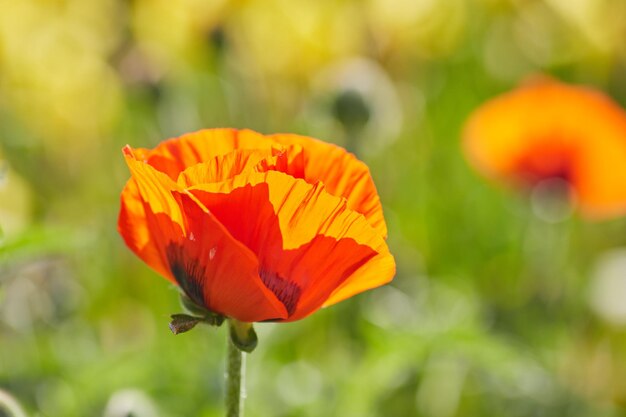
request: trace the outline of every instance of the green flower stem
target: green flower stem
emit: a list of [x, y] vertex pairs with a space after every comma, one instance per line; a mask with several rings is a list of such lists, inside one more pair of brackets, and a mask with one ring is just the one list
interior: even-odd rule
[[226, 381], [226, 401], [227, 417], [238, 417], [242, 416], [243, 402], [243, 392], [242, 388], [244, 384], [245, 376], [245, 358], [244, 353], [233, 343], [233, 333], [236, 331], [234, 326], [229, 326], [228, 345], [227, 370]]

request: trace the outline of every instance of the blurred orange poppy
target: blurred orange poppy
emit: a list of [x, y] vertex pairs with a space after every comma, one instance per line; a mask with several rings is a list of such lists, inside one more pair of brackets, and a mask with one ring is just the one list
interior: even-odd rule
[[528, 83], [513, 91], [491, 100], [476, 110], [467, 121], [464, 132], [464, 146], [469, 159], [477, 168], [488, 176], [523, 185], [533, 185], [548, 178], [561, 178], [568, 182], [584, 215], [594, 218], [609, 217], [626, 213], [626, 112], [604, 94], [589, 88], [568, 85], [548, 78], [541, 78]]
[[246, 322], [270, 320], [291, 321], [303, 318], [321, 307], [333, 304], [355, 294], [390, 282], [395, 272], [395, 262], [385, 243], [387, 232], [379, 198], [367, 166], [341, 148], [311, 138], [288, 134], [265, 136], [249, 130], [208, 129], [165, 141], [152, 150], [124, 148], [124, 155], [132, 175], [122, 193], [118, 229], [128, 246], [147, 264], [174, 283], [195, 303], [212, 311]]

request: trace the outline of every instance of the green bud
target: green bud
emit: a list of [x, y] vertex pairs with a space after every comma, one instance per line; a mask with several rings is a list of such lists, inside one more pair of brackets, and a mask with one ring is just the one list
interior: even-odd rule
[[243, 322], [233, 319], [229, 319], [230, 338], [235, 347], [242, 351], [249, 353], [253, 351], [257, 346], [258, 340], [256, 333], [253, 327], [253, 323]]

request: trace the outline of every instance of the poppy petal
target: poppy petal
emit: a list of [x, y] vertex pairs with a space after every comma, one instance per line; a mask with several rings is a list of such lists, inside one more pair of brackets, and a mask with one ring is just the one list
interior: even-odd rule
[[168, 251], [170, 266], [181, 286], [195, 302], [201, 301], [209, 309], [246, 322], [283, 319], [288, 316], [284, 304], [263, 284], [258, 274], [259, 266], [256, 256], [247, 248], [236, 240], [213, 215], [199, 206], [192, 197], [182, 192], [174, 192], [180, 200], [189, 224], [189, 231], [186, 239], [171, 243]]
[[304, 179], [308, 182], [313, 183], [321, 180], [330, 194], [343, 197], [347, 200], [349, 208], [363, 214], [372, 227], [378, 231], [382, 237], [387, 237], [387, 230], [383, 215], [382, 206], [375, 186], [368, 167], [353, 155], [342, 148], [335, 145], [317, 140], [309, 137], [291, 134], [275, 134], [267, 137], [283, 145], [300, 145], [304, 150]]
[[190, 187], [197, 184], [218, 182], [226, 180], [235, 176], [247, 170], [254, 170], [257, 165], [265, 159], [272, 156], [271, 149], [264, 150], [256, 149], [251, 150], [245, 149], [237, 149], [225, 155], [216, 156], [205, 162], [194, 165], [186, 169], [179, 174], [177, 182], [184, 187]]
[[[188, 189], [192, 194], [215, 215], [234, 237], [256, 253], [259, 260], [261, 277], [269, 288], [273, 290], [290, 311], [290, 320], [301, 318], [319, 308], [334, 290], [377, 253], [375, 248], [386, 248], [383, 238], [373, 229], [362, 215], [349, 209], [345, 199], [329, 194], [321, 182], [314, 185], [279, 172], [270, 171], [263, 173], [247, 173], [221, 183], [204, 184]], [[384, 271], [379, 278], [380, 286], [391, 279], [393, 271]], [[246, 216], [252, 206], [254, 214]]]
[[382, 247], [377, 248], [377, 254], [358, 269], [337, 288], [332, 293], [322, 306], [326, 307], [332, 305], [351, 297], [357, 294], [380, 286], [389, 283], [394, 277], [396, 270], [395, 261], [386, 244]]
[[488, 176], [525, 184], [555, 176], [567, 179], [574, 189], [583, 212], [592, 217], [606, 217], [626, 212], [626, 112], [606, 96], [591, 89], [567, 85], [546, 77], [526, 84], [515, 90], [491, 100], [476, 110], [469, 118], [464, 130], [464, 146], [470, 160], [477, 168]]
[[138, 149], [134, 151], [145, 158], [140, 158], [160, 171], [166, 173], [171, 179], [176, 180], [179, 174], [187, 168], [200, 163], [210, 160], [216, 156], [228, 154], [236, 149], [271, 149], [273, 142], [262, 135], [251, 130], [223, 129], [204, 129], [164, 141], [152, 150]]
[[155, 246], [155, 242], [152, 238], [149, 226], [147, 222], [147, 214], [135, 180], [132, 177], [127, 183], [122, 192], [121, 197], [121, 206], [118, 219], [118, 230], [127, 245], [136, 255], [160, 274], [173, 281], [173, 279], [159, 249]]
[[[274, 271], [266, 271], [265, 282], [270, 284], [281, 277], [281, 272], [286, 277], [292, 277], [291, 281], [295, 284], [310, 282], [309, 287], [303, 288], [301, 297], [297, 306], [286, 321], [295, 321], [305, 317], [322, 307], [334, 291], [349, 279], [358, 270], [369, 263], [376, 253], [373, 249], [365, 245], [357, 244], [353, 239], [347, 238], [337, 239], [326, 236], [318, 235], [311, 242], [293, 250], [285, 251], [274, 267]], [[362, 291], [354, 291], [353, 295], [357, 293]], [[383, 285], [380, 281], [377, 286]]]
[[[162, 243], [178, 238], [184, 228], [182, 212], [171, 191], [179, 186], [165, 175], [146, 164], [137, 160], [133, 151], [130, 147], [124, 147], [125, 159], [132, 176], [122, 196], [123, 203], [118, 226], [126, 242], [131, 242], [129, 246], [139, 254], [154, 269], [169, 279], [173, 281], [173, 277], [169, 272], [166, 253]], [[165, 221], [162, 217], [166, 217], [170, 221]]]
[[[230, 235], [224, 226], [167, 176], [145, 163], [136, 160], [129, 147], [124, 152], [136, 186], [135, 200], [124, 211], [126, 217], [120, 220], [120, 225], [128, 225], [131, 215], [140, 215], [138, 199], [143, 205], [144, 224], [138, 228], [121, 230], [126, 241], [145, 241], [149, 233], [146, 245], [153, 253], [157, 253], [159, 262], [148, 263], [157, 271], [178, 284], [193, 301], [212, 310], [243, 321], [254, 321], [285, 318], [287, 314], [283, 304], [263, 284], [258, 275], [258, 263], [254, 254]], [[129, 193], [135, 190], [129, 187]]]
[[285, 148], [275, 143], [275, 146], [265, 149], [236, 149], [227, 154], [215, 156], [207, 161], [190, 167], [181, 172], [178, 177], [178, 184], [184, 187], [190, 187], [198, 184], [219, 182], [227, 180], [246, 171], [261, 172], [272, 170], [280, 171], [295, 176], [303, 172], [302, 148], [292, 146]]

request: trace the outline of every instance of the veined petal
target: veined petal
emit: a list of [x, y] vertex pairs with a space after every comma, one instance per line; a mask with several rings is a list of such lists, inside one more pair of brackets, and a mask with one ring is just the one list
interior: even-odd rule
[[[354, 238], [358, 243], [367, 245], [371, 247], [378, 247], [385, 239], [367, 221], [362, 214], [350, 209], [345, 198], [335, 196], [329, 193], [323, 183], [312, 184], [277, 171], [247, 172], [226, 181], [215, 183], [201, 184], [187, 189], [194, 195], [198, 195], [198, 191], [227, 195], [238, 188], [266, 183], [268, 188], [269, 198], [280, 223], [284, 247], [288, 249], [296, 247], [308, 242], [319, 234], [336, 238], [349, 237]], [[243, 203], [232, 203], [233, 210], [240, 206], [236, 211], [245, 212], [250, 212], [251, 205]], [[231, 231], [236, 230], [226, 226]], [[234, 233], [238, 240], [238, 235]]]
[[139, 149], [135, 150], [136, 154], [143, 156], [146, 162], [158, 170], [167, 174], [171, 179], [176, 180], [181, 172], [194, 165], [211, 160], [216, 156], [225, 155], [236, 149], [270, 149], [274, 143], [263, 135], [250, 130], [224, 129], [206, 129], [190, 133], [161, 142], [157, 147], [152, 150]]
[[197, 204], [192, 197], [183, 192], [175, 192], [180, 200], [189, 224], [189, 232], [186, 239], [170, 243], [168, 247], [168, 260], [173, 273], [180, 285], [195, 302], [201, 302], [209, 309], [246, 322], [283, 319], [288, 316], [284, 305], [277, 298], [263, 283], [259, 275], [259, 264], [257, 258], [250, 250], [233, 238], [226, 228], [210, 213]]
[[[328, 299], [335, 289], [339, 287], [360, 268], [369, 263], [376, 253], [373, 249], [365, 245], [358, 244], [351, 238], [336, 239], [331, 237], [318, 235], [312, 241], [297, 248], [283, 252], [281, 257], [276, 260], [272, 269], [262, 272], [262, 277], [267, 285], [271, 288], [278, 284], [291, 283], [301, 288], [302, 292], [297, 304], [293, 305], [292, 312], [286, 321], [293, 321], [301, 319], [318, 310]], [[353, 295], [361, 291], [354, 291]]]
[[263, 150], [259, 149], [236, 149], [227, 154], [216, 156], [205, 162], [191, 166], [180, 173], [178, 177], [178, 184], [184, 187], [190, 187], [198, 184], [220, 182], [228, 179], [248, 170], [254, 170], [257, 165], [265, 159], [272, 156], [272, 149], [267, 149]]
[[128, 185], [119, 223], [121, 232], [129, 246], [152, 267], [169, 279], [176, 282], [193, 301], [212, 310], [243, 321], [255, 321], [287, 318], [287, 313], [283, 304], [263, 284], [258, 274], [259, 267], [256, 257], [248, 248], [236, 241], [218, 220], [167, 176], [146, 163], [136, 160], [132, 151], [128, 147], [124, 152], [133, 177]]
[[[326, 193], [323, 183], [311, 184], [276, 171], [270, 171], [263, 173], [247, 173], [221, 183], [203, 184], [188, 190], [217, 217], [236, 239], [244, 244], [256, 254], [259, 260], [261, 278], [285, 305], [290, 314], [289, 320], [296, 320], [309, 314], [321, 306], [334, 290], [386, 247], [384, 240], [369, 224], [363, 215], [349, 209], [345, 199]], [[394, 270], [387, 270], [378, 278], [381, 284], [391, 279]], [[369, 282], [369, 288], [376, 286]]]
[[247, 171], [262, 172], [273, 170], [287, 173], [293, 176], [303, 175], [302, 148], [297, 146], [284, 147], [276, 143], [271, 148], [263, 149], [236, 149], [224, 155], [218, 155], [205, 162], [194, 165], [181, 172], [178, 177], [178, 184], [183, 187], [189, 187], [200, 184], [225, 181]]
[[350, 208], [364, 215], [373, 227], [386, 237], [387, 231], [382, 212], [382, 207], [374, 184], [367, 166], [342, 148], [309, 137], [287, 134], [282, 134], [265, 136], [250, 130], [222, 129], [205, 129], [162, 142], [154, 150], [138, 149], [134, 151], [138, 159], [142, 159], [174, 180], [186, 169], [228, 154], [238, 149], [268, 150], [279, 144], [288, 148], [289, 162], [285, 168], [275, 167], [271, 168], [314, 183], [321, 180], [331, 194], [346, 198]]
[[304, 179], [308, 182], [313, 183], [321, 180], [330, 194], [343, 197], [347, 200], [349, 208], [363, 214], [372, 227], [378, 231], [382, 237], [386, 238], [387, 230], [383, 215], [382, 206], [368, 167], [362, 162], [357, 159], [354, 155], [335, 145], [323, 142], [316, 139], [304, 136], [289, 134], [268, 135], [268, 138], [284, 145], [300, 145], [304, 150]]

